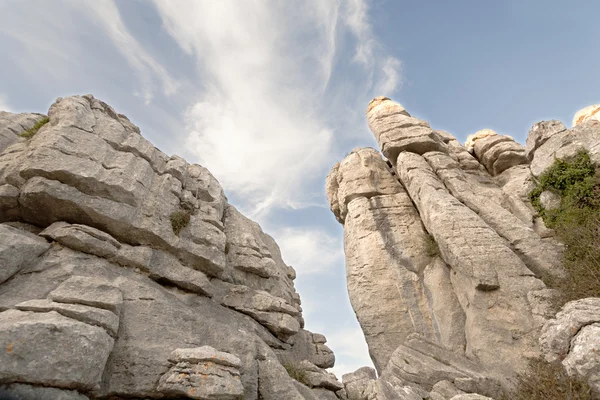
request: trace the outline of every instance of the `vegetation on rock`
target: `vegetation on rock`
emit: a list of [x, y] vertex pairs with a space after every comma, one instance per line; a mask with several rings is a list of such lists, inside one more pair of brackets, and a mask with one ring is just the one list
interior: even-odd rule
[[432, 257], [436, 257], [440, 255], [440, 253], [438, 245], [434, 238], [431, 235], [427, 234], [426, 237], [426, 252], [428, 256]]
[[177, 235], [179, 235], [180, 231], [184, 228], [189, 224], [191, 215], [188, 211], [181, 209], [172, 213], [170, 216], [173, 232]]
[[307, 384], [307, 378], [304, 370], [303, 370], [299, 368], [293, 363], [289, 362], [284, 362], [283, 365], [287, 372], [290, 377], [299, 382], [305, 384]]
[[[600, 232], [600, 181], [588, 154], [582, 151], [570, 160], [557, 160], [546, 172], [539, 177], [538, 185], [530, 194], [530, 199], [532, 204], [540, 214], [548, 227], [555, 230], [557, 239], [566, 245], [563, 264], [569, 275], [568, 279], [560, 280], [547, 280], [547, 285], [560, 290], [562, 296], [561, 300], [564, 304], [569, 301], [587, 297], [600, 297], [600, 243], [597, 239]], [[550, 210], [545, 209], [540, 202], [540, 194], [548, 189], [560, 196], [561, 200], [558, 208]]]
[[518, 375], [516, 379], [517, 389], [507, 397], [502, 400], [563, 400], [567, 399], [578, 400], [592, 400], [595, 398], [592, 389], [586, 381], [577, 376], [572, 377], [568, 375], [560, 363], [548, 363], [539, 359], [534, 359], [529, 364], [529, 369], [527, 373]]
[[35, 123], [33, 127], [21, 133], [20, 136], [24, 138], [29, 139], [33, 137], [38, 131], [42, 126], [49, 122], [49, 117], [45, 117], [39, 121]]

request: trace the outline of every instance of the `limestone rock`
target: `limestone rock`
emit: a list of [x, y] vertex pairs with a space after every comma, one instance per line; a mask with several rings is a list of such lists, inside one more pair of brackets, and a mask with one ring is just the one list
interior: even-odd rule
[[431, 394], [432, 397], [435, 397], [437, 394], [440, 398], [445, 400], [461, 394], [466, 394], [462, 390], [458, 389], [452, 382], [446, 380], [442, 380], [435, 384], [432, 389]]
[[0, 398], [9, 400], [10, 399], [14, 399], [6, 396], [13, 396], [17, 400], [89, 400], [89, 397], [72, 390], [64, 390], [48, 387], [33, 386], [25, 384], [16, 383], [8, 385], [4, 387], [0, 387]]
[[172, 254], [145, 246], [131, 246], [123, 244], [115, 255], [113, 260], [119, 264], [134, 268], [138, 268], [143, 271], [148, 273], [150, 278], [158, 282], [166, 282], [181, 288], [181, 289], [209, 297], [213, 295], [214, 289], [206, 275], [200, 271], [186, 267]]
[[158, 390], [169, 395], [182, 395], [193, 399], [210, 400], [234, 400], [242, 398], [244, 391], [240, 378], [239, 368], [241, 364], [238, 358], [228, 353], [218, 351], [210, 346], [205, 346], [198, 348], [176, 349], [171, 353], [169, 360], [175, 363], [161, 378], [158, 385]]
[[328, 372], [318, 367], [307, 360], [304, 360], [297, 364], [298, 369], [303, 371], [305, 383], [310, 387], [315, 388], [324, 388], [333, 391], [344, 389], [344, 385], [338, 381], [334, 374]]
[[[172, 164], [166, 172], [168, 158], [140, 136], [139, 131], [125, 118], [117, 114], [107, 105], [90, 96], [74, 96], [59, 100], [51, 106], [49, 113], [50, 122], [24, 146], [14, 147], [0, 155], [0, 185], [11, 184], [20, 190], [19, 206], [22, 219], [43, 227], [59, 221], [74, 222], [103, 230], [121, 242], [132, 245], [150, 245], [176, 254], [178, 258], [215, 277], [224, 271], [225, 264], [225, 236], [217, 221], [226, 201], [221, 189], [215, 190], [208, 174], [189, 168], [185, 188], [179, 179], [184, 172], [176, 173]], [[193, 222], [178, 237], [171, 228], [170, 215], [186, 205], [188, 198], [193, 198], [196, 207], [191, 210]], [[195, 193], [202, 199], [195, 199]]]
[[509, 136], [495, 134], [485, 137], [481, 137], [473, 143], [473, 152], [491, 175], [494, 176], [498, 175], [508, 168], [521, 164], [527, 163], [527, 158], [525, 154], [525, 148], [521, 145], [515, 142], [513, 138]]
[[561, 203], [561, 197], [553, 192], [548, 190], [544, 190], [540, 195], [539, 199], [540, 203], [546, 210], [550, 210], [559, 208]]
[[27, 130], [32, 128], [36, 123], [46, 117], [45, 115], [32, 113], [24, 113], [16, 114], [0, 110], [0, 154], [11, 145], [20, 140], [19, 135]]
[[297, 389], [292, 378], [290, 378], [283, 366], [273, 359], [266, 359], [258, 362], [259, 380], [259, 391], [263, 400], [278, 400], [282, 399], [297, 400], [306, 400]]
[[295, 364], [303, 360], [307, 360], [321, 368], [330, 368], [334, 366], [335, 362], [335, 356], [332, 350], [325, 344], [327, 340], [323, 335], [314, 333], [301, 329], [298, 333], [290, 337], [286, 342], [292, 345], [292, 349], [283, 351], [275, 351], [281, 358], [285, 358], [290, 362]]
[[573, 127], [582, 123], [589, 120], [595, 120], [600, 121], [600, 104], [596, 104], [584, 108], [578, 111], [574, 116], [572, 123]]
[[344, 374], [342, 377], [342, 382], [346, 391], [349, 400], [367, 400], [368, 393], [367, 390], [370, 382], [375, 381], [377, 378], [375, 370], [369, 367], [363, 367], [351, 373]]
[[473, 393], [469, 394], [460, 394], [453, 397], [449, 400], [493, 400], [492, 398]]
[[290, 336], [298, 332], [300, 328], [300, 324], [295, 317], [300, 313], [292, 306], [288, 304], [282, 299], [275, 297], [264, 291], [254, 291], [244, 286], [232, 286], [228, 294], [223, 300], [223, 304], [227, 306], [249, 315], [267, 328], [277, 336], [284, 340]]
[[87, 390], [93, 389], [100, 384], [105, 365], [114, 343], [113, 339], [101, 328], [89, 325], [61, 315], [53, 311], [46, 313], [36, 313], [13, 310], [8, 310], [0, 313], [0, 344], [5, 351], [0, 352], [0, 380], [6, 382], [17, 382]]
[[16, 304], [15, 308], [22, 311], [27, 311], [44, 312], [55, 311], [67, 317], [72, 318], [85, 323], [102, 327], [113, 337], [117, 335], [119, 324], [119, 317], [114, 313], [110, 311], [94, 307], [77, 304], [69, 304], [54, 302], [50, 300], [44, 299], [42, 300], [32, 300]]
[[588, 298], [568, 302], [554, 318], [545, 324], [542, 330], [539, 341], [543, 356], [549, 362], [561, 361], [566, 370], [572, 375], [576, 374], [587, 380], [593, 389], [600, 394], [600, 343], [598, 339], [600, 332], [600, 298]]
[[403, 151], [410, 151], [420, 154], [430, 151], [445, 151], [445, 145], [441, 137], [432, 130], [427, 122], [419, 120], [413, 117], [399, 104], [385, 97], [377, 97], [369, 103], [366, 114], [369, 127], [374, 134], [384, 156], [393, 163], [394, 163], [399, 153]]
[[598, 393], [600, 393], [600, 339], [600, 323], [596, 323], [584, 327], [573, 337], [569, 353], [562, 362], [567, 371], [572, 375], [577, 375], [587, 380], [590, 385]]
[[[337, 196], [340, 210], [347, 208], [347, 215], [341, 214], [344, 225], [344, 244], [347, 264], [346, 273], [350, 299], [368, 344], [370, 353], [376, 368], [380, 371], [385, 367], [390, 356], [409, 334], [416, 332], [431, 339], [449, 342], [452, 335], [457, 349], [462, 349], [461, 332], [456, 332], [456, 322], [464, 318], [458, 301], [449, 283], [427, 288], [419, 277], [430, 264], [437, 262], [428, 249], [430, 240], [411, 199], [390, 171], [381, 156], [375, 156], [373, 149], [358, 149], [349, 154], [336, 170], [337, 192], [328, 192], [329, 200]], [[442, 298], [455, 307], [449, 312], [431, 314], [432, 303]], [[447, 268], [443, 262], [438, 268]]]
[[483, 129], [473, 134], [469, 135], [466, 140], [464, 147], [468, 152], [473, 153], [474, 149], [475, 142], [478, 140], [487, 138], [499, 135], [494, 130], [488, 129]]
[[115, 255], [118, 250], [122, 245], [111, 236], [99, 230], [83, 225], [74, 224], [74, 225], [63, 222], [55, 222], [39, 234], [41, 236], [58, 242], [63, 245], [73, 249], [102, 257], [109, 257]]
[[496, 377], [477, 363], [435, 344], [426, 341], [414, 334], [404, 345], [399, 346], [392, 356], [389, 363], [382, 374], [382, 378], [388, 380], [395, 377], [401, 379], [405, 382], [411, 382], [426, 390], [431, 391], [436, 383], [446, 380], [452, 383], [462, 390], [460, 381], [467, 379], [476, 390], [470, 390], [499, 397], [503, 392], [501, 381]]
[[49, 249], [50, 245], [44, 240], [27, 232], [0, 223], [0, 283], [4, 282], [15, 274], [28, 263], [33, 261], [44, 252]]
[[600, 322], [600, 298], [588, 298], [579, 300], [572, 301], [566, 304], [556, 316], [556, 317], [545, 324], [541, 332], [540, 339], [540, 344], [543, 355], [548, 362], [554, 362], [563, 360], [568, 354], [570, 350], [573, 337], [585, 326]]
[[20, 214], [19, 207], [18, 198], [20, 193], [18, 188], [9, 184], [0, 185], [0, 215], [4, 215], [4, 219], [7, 221], [17, 220]]
[[[50, 120], [32, 139], [18, 139], [9, 147], [0, 149], [0, 261], [4, 262], [0, 291], [0, 343], [11, 351], [0, 354], [0, 381], [15, 389], [17, 381], [36, 385], [27, 387], [36, 399], [41, 397], [73, 399], [182, 397], [203, 398], [330, 400], [336, 394], [323, 388], [307, 389], [312, 397], [304, 398], [285, 371], [280, 360], [308, 360], [324, 368], [332, 367], [335, 359], [323, 336], [303, 330], [302, 304], [293, 284], [296, 272], [284, 262], [277, 243], [258, 226], [229, 205], [221, 185], [207, 169], [176, 156], [167, 156], [142, 137], [139, 129], [123, 115], [89, 94], [58, 99], [47, 112]], [[170, 218], [175, 211], [189, 213], [191, 222], [175, 235]], [[2, 113], [0, 132], [10, 123]], [[211, 385], [200, 384], [205, 376], [211, 380]], [[79, 389], [83, 395], [65, 389]]]
[[591, 161], [595, 165], [600, 165], [600, 121], [593, 119], [582, 122], [571, 129], [556, 133], [550, 137], [540, 146], [535, 150], [530, 167], [532, 173], [535, 177], [539, 177], [542, 173], [554, 163], [555, 159], [568, 159], [574, 156], [581, 150], [585, 150], [589, 153]]
[[550, 138], [555, 135], [565, 131], [567, 129], [562, 122], [555, 120], [545, 121], [539, 122], [533, 125], [528, 134], [526, 141], [526, 157], [530, 162], [533, 158], [534, 152]]
[[123, 300], [122, 292], [116, 287], [107, 282], [88, 277], [80, 276], [73, 276], [65, 281], [56, 289], [49, 294], [49, 298], [56, 302], [65, 303], [81, 304], [108, 310], [113, 312], [118, 315], [120, 311]]

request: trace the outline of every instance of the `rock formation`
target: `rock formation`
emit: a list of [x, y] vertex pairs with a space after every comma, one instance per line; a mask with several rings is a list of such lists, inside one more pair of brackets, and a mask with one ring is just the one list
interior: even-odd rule
[[[527, 360], [542, 355], [549, 360], [560, 360], [569, 372], [583, 376], [600, 392], [600, 360], [587, 354], [598, 350], [600, 312], [597, 299], [587, 299], [567, 304], [555, 318], [551, 300], [557, 295], [543, 283], [545, 278], [563, 278], [566, 273], [560, 264], [562, 248], [529, 202], [528, 195], [535, 185], [535, 179], [558, 158], [568, 158], [585, 148], [596, 165], [600, 165], [600, 123], [592, 117], [596, 111], [584, 110], [573, 129], [567, 130], [558, 120], [534, 124], [524, 147], [509, 137], [487, 129], [470, 136], [464, 147], [449, 133], [432, 129], [429, 124], [410, 115], [401, 105], [381, 96], [371, 101], [367, 109], [367, 120], [384, 157], [372, 148], [357, 148], [332, 168], [325, 185], [331, 211], [344, 227], [344, 243], [349, 297], [364, 334], [377, 372], [363, 369], [342, 378], [349, 399], [420, 399], [497, 398], [512, 386], [511, 377], [526, 370]], [[553, 199], [544, 199], [550, 206]]]
[[[220, 185], [207, 169], [176, 156], [169, 157], [154, 147], [127, 118], [91, 95], [57, 99], [48, 112], [49, 121], [28, 139], [18, 136], [44, 119], [45, 115], [0, 113], [0, 350], [0, 389], [22, 399], [175, 398], [205, 399], [334, 400], [343, 385], [322, 369], [334, 366], [334, 357], [323, 336], [304, 330], [300, 299], [294, 288], [295, 271], [284, 263], [276, 242], [229, 203]], [[291, 379], [283, 364], [293, 364], [308, 371], [306, 385]]]

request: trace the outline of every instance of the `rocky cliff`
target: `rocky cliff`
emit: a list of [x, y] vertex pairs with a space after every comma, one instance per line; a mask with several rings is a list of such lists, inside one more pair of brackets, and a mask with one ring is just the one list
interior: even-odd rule
[[541, 174], [557, 159], [568, 159], [582, 150], [586, 150], [595, 166], [600, 165], [600, 124], [597, 119], [598, 106], [587, 107], [575, 116], [573, 128], [568, 129], [559, 121], [545, 121], [533, 125], [524, 147], [508, 137], [486, 129], [470, 136], [463, 147], [450, 133], [432, 129], [429, 124], [410, 115], [401, 105], [383, 97], [377, 97], [367, 107], [366, 118], [382, 152], [371, 148], [356, 148], [332, 169], [327, 179], [326, 190], [332, 212], [343, 226], [348, 290], [351, 302], [366, 338], [377, 373], [367, 368], [342, 377], [348, 397], [353, 400], [394, 399], [452, 399], [500, 398], [514, 387], [512, 377], [527, 370], [527, 361], [541, 356], [549, 361], [561, 361], [570, 374], [583, 376], [600, 394], [600, 298], [590, 298], [568, 303], [557, 316], [553, 306], [557, 293], [543, 282], [564, 279], [567, 274], [562, 265], [563, 246], [530, 203], [529, 195]]
[[[207, 169], [176, 156], [167, 156], [142, 137], [139, 129], [124, 116], [91, 95], [60, 98], [49, 109], [48, 115], [0, 113], [0, 383], [3, 391], [21, 399], [65, 399], [182, 398], [198, 399], [331, 400], [343, 395], [341, 383], [323, 369], [334, 366], [334, 356], [324, 336], [304, 330], [300, 299], [294, 288], [295, 271], [284, 263], [276, 242], [229, 203], [220, 185]], [[289, 375], [301, 376], [302, 384]]]

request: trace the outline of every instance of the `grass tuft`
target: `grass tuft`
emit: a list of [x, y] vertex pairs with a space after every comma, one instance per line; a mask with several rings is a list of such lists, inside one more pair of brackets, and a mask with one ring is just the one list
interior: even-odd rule
[[21, 133], [19, 136], [28, 139], [32, 138], [38, 131], [42, 126], [49, 122], [49, 117], [45, 117], [39, 121], [35, 123], [33, 127]]
[[567, 399], [576, 400], [592, 400], [597, 398], [588, 383], [584, 380], [578, 377], [573, 377], [569, 376], [560, 363], [548, 363], [540, 359], [535, 359], [530, 361], [527, 373], [518, 375], [516, 379], [516, 389], [511, 393], [509, 397], [503, 397], [502, 400], [563, 400]]
[[440, 255], [440, 253], [438, 245], [434, 238], [430, 235], [426, 233], [426, 244], [425, 242], [426, 248], [426, 252], [429, 257], [436, 257]]
[[302, 370], [298, 368], [295, 364], [291, 363], [283, 363], [283, 365], [287, 372], [290, 377], [297, 381], [306, 385], [307, 385], [307, 379], [305, 371]]
[[190, 221], [191, 215], [188, 211], [181, 209], [172, 213], [170, 217], [171, 222], [173, 231], [175, 235], [179, 235], [180, 231], [188, 225]]

